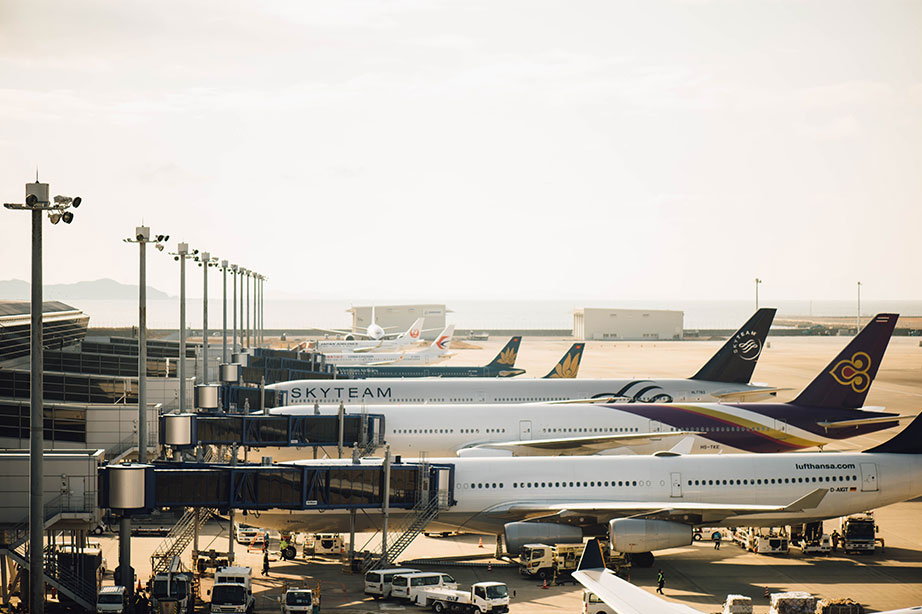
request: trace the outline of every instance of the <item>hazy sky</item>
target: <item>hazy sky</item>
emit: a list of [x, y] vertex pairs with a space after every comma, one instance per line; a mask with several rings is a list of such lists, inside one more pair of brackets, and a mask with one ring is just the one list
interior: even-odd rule
[[[106, 277], [137, 283], [137, 248], [120, 242], [140, 221], [190, 244], [269, 275], [268, 295], [355, 299], [554, 298], [670, 299], [749, 298], [758, 275], [766, 303], [775, 298], [850, 299], [860, 278], [866, 298], [922, 299], [922, 276], [918, 275], [922, 198], [922, 3], [887, 1], [476, 1], [162, 1], [91, 0], [50, 2], [0, 1], [0, 200], [19, 201], [37, 166], [54, 193], [84, 196], [73, 225], [45, 226], [45, 278], [48, 284]], [[0, 209], [0, 279], [29, 277], [29, 215]], [[164, 253], [149, 256], [149, 283], [176, 294], [179, 267]]]

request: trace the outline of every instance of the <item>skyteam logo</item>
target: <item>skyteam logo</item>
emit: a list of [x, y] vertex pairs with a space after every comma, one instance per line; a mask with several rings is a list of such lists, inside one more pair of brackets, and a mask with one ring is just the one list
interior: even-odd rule
[[762, 343], [757, 332], [752, 330], [745, 330], [737, 333], [734, 339], [732, 348], [733, 354], [746, 361], [752, 361], [758, 358], [762, 349]]
[[436, 345], [439, 349], [443, 350], [447, 349], [450, 343], [451, 336], [443, 335], [436, 341]]

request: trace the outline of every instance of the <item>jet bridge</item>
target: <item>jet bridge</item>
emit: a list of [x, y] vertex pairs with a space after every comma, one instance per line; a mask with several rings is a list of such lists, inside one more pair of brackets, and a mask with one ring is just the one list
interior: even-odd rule
[[381, 414], [305, 415], [273, 415], [199, 414], [165, 414], [160, 417], [160, 444], [179, 448], [193, 447], [198, 444], [215, 445], [227, 445], [238, 444], [250, 447], [313, 447], [342, 445], [346, 447], [374, 448], [384, 444], [385, 417]]
[[[161, 462], [145, 465], [132, 464], [104, 466], [99, 469], [99, 507], [130, 514], [146, 514], [161, 508], [190, 507], [219, 509], [222, 513], [228, 510], [287, 510], [380, 509], [384, 506], [386, 469], [381, 459], [365, 459], [358, 463], [346, 461], [316, 461], [312, 463], [262, 465], [252, 464], [222, 465], [207, 463], [181, 463]], [[389, 508], [414, 509], [423, 501], [437, 501], [440, 508], [454, 505], [454, 464], [443, 464], [394, 462], [389, 465]]]

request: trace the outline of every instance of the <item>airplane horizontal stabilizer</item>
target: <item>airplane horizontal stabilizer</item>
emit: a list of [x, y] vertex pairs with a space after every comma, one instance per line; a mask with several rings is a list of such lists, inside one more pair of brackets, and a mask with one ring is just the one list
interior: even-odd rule
[[893, 415], [889, 416], [883, 416], [867, 418], [860, 418], [848, 420], [834, 421], [821, 421], [816, 424], [827, 429], [846, 428], [868, 425], [888, 423], [892, 422], [894, 426], [898, 425], [899, 421], [912, 419], [916, 416], [902, 415]]
[[766, 386], [748, 390], [717, 391], [710, 393], [721, 402], [744, 402], [758, 400], [764, 397], [774, 397], [779, 392], [791, 390], [790, 388], [782, 388]]
[[869, 453], [917, 454], [922, 454], [922, 413], [908, 425], [904, 429], [889, 440], [877, 446], [865, 451]]

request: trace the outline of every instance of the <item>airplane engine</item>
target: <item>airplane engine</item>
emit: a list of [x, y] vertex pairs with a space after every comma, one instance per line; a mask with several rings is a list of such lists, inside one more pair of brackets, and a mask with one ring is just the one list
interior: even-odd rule
[[355, 336], [352, 334], [347, 334], [344, 336], [344, 340], [348, 341], [352, 341], [356, 340]]
[[524, 544], [541, 543], [548, 544], [571, 543], [582, 543], [583, 535], [581, 528], [563, 524], [530, 522], [513, 522], [505, 524], [504, 529], [506, 548], [510, 554], [518, 554]]
[[612, 549], [619, 552], [630, 553], [647, 553], [652, 551], [689, 545], [692, 543], [692, 526], [670, 521], [637, 519], [615, 519], [610, 521], [609, 532]]

